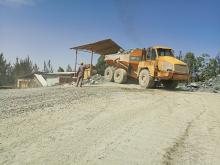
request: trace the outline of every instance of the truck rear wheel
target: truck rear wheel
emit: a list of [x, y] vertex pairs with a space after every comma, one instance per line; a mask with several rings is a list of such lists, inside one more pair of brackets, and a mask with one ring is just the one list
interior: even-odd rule
[[110, 66], [106, 68], [104, 73], [104, 77], [106, 81], [113, 82], [114, 78], [114, 68]]
[[120, 84], [128, 82], [127, 81], [127, 71], [121, 68], [117, 69], [116, 68], [114, 75], [114, 80], [115, 82]]
[[166, 80], [162, 81], [163, 86], [167, 89], [175, 89], [178, 85], [178, 81], [169, 80]]
[[153, 77], [150, 76], [149, 70], [145, 69], [141, 70], [141, 71], [139, 75], [139, 85], [140, 83], [141, 87], [146, 88], [153, 88], [155, 84], [154, 79], [153, 81]]

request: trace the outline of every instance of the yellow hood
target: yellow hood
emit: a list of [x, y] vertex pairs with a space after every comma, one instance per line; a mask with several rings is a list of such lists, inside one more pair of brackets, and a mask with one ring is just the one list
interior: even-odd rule
[[173, 57], [169, 56], [161, 56], [157, 58], [159, 59], [158, 60], [162, 62], [165, 61], [175, 65], [176, 64], [182, 65], [186, 65], [187, 64]]

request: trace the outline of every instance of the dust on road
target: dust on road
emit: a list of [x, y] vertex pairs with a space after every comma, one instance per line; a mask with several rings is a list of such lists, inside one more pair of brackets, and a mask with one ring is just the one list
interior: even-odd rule
[[111, 165], [122, 164], [156, 164], [169, 165], [173, 164], [184, 165], [205, 165], [209, 164], [216, 165], [220, 165], [220, 95], [208, 93], [196, 93], [176, 91], [154, 90], [144, 90], [129, 88], [123, 88], [123, 86], [99, 86], [82, 88], [68, 87], [58, 87], [20, 90], [0, 90], [0, 164], [92, 164], [107, 164]]

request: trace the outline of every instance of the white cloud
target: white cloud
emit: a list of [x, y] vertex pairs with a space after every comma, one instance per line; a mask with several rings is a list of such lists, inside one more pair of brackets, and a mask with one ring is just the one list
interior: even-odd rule
[[34, 0], [0, 0], [0, 5], [13, 6], [28, 5], [33, 5], [34, 4]]

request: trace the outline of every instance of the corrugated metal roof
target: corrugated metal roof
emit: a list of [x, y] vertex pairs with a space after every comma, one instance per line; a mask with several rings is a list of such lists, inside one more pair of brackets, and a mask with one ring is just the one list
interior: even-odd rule
[[69, 49], [75, 49], [82, 50], [93, 51], [95, 53], [102, 55], [112, 54], [116, 53], [121, 49], [123, 50], [119, 45], [110, 39], [105, 39], [107, 40], [102, 40], [97, 42], [84, 45], [78, 46], [71, 48]]

